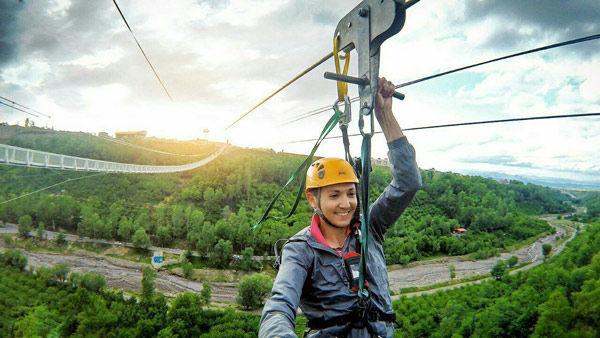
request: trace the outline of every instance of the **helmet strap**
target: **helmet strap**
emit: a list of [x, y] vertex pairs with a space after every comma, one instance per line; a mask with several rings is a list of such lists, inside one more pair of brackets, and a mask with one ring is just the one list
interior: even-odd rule
[[360, 224], [361, 220], [360, 213], [360, 197], [358, 193], [358, 184], [355, 184], [356, 194], [357, 204], [350, 226], [354, 226], [354, 224]]
[[332, 226], [334, 226], [326, 217], [322, 211], [321, 208], [320, 202], [321, 192], [321, 188], [318, 188], [317, 190], [317, 194], [316, 198], [317, 202], [317, 208], [314, 209], [315, 213], [329, 225]]

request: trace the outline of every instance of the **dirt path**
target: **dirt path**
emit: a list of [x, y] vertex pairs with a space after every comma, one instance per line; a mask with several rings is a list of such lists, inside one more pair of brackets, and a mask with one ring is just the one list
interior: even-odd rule
[[[150, 265], [142, 264], [119, 259], [82, 252], [68, 255], [63, 254], [32, 252], [21, 250], [27, 257], [29, 265], [35, 268], [40, 266], [51, 267], [60, 263], [65, 263], [70, 267], [71, 271], [79, 273], [94, 272], [102, 275], [107, 281], [107, 286], [113, 288], [131, 292], [140, 292], [142, 273], [143, 268]], [[155, 280], [155, 289], [167, 296], [173, 296], [186, 291], [198, 293], [202, 290], [202, 283], [177, 276], [164, 271], [159, 271]], [[216, 283], [210, 283], [212, 290], [212, 302], [233, 303], [237, 294], [237, 289], [233, 283]], [[0, 241], [1, 247], [4, 241]], [[2, 247], [0, 250], [6, 249]]]
[[[574, 230], [570, 238], [563, 242], [557, 247], [555, 247], [556, 242], [554, 239], [556, 235], [564, 234], [566, 233], [565, 229], [553, 223], [551, 219], [545, 218], [544, 220], [548, 221], [551, 225], [557, 229], [557, 234], [555, 235], [546, 236], [537, 241], [529, 247], [523, 248], [511, 253], [507, 253], [502, 259], [504, 259], [527, 249], [527, 255], [532, 259], [524, 262], [530, 262], [532, 263], [522, 267], [511, 271], [508, 273], [512, 274], [530, 269], [543, 263], [543, 257], [541, 252], [541, 248], [543, 244], [549, 243], [553, 245], [552, 255], [558, 254], [566, 247], [567, 243], [574, 239], [578, 233]], [[439, 291], [453, 289], [472, 284], [478, 284], [491, 278], [491, 277], [483, 279], [446, 286], [424, 291], [414, 292], [406, 294], [406, 296], [410, 297], [433, 293]], [[392, 297], [392, 300], [396, 300], [400, 298], [400, 294]], [[582, 222], [577, 224], [583, 229], [584, 225]], [[487, 270], [488, 274], [491, 267]], [[553, 237], [550, 239], [547, 237]], [[481, 274], [487, 274], [485, 272]], [[447, 279], [449, 281], [449, 275]]]
[[503, 253], [499, 256], [477, 261], [468, 260], [467, 256], [460, 256], [446, 257], [429, 261], [418, 262], [414, 262], [404, 266], [388, 266], [388, 272], [391, 291], [392, 290], [397, 293], [400, 289], [410, 287], [422, 287], [451, 281], [449, 269], [450, 264], [455, 266], [456, 280], [464, 279], [475, 276], [487, 275], [498, 260], [505, 260], [512, 256], [517, 256], [519, 259], [519, 263], [524, 263], [535, 262], [543, 258], [542, 249], [542, 245], [548, 243], [555, 247], [555, 236], [558, 235], [566, 234], [565, 228], [555, 225], [551, 218], [543, 218], [551, 225], [556, 228], [557, 232], [555, 235], [549, 235], [541, 238], [532, 245], [524, 247], [512, 252]]

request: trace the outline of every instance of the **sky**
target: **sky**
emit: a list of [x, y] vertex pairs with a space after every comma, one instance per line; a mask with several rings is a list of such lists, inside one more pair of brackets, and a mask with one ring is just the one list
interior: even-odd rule
[[[316, 138], [333, 111], [285, 125], [281, 125], [302, 113], [333, 104], [337, 96], [335, 82], [323, 78], [324, 71], [334, 71], [333, 59], [319, 66], [225, 132], [224, 128], [268, 95], [333, 49], [333, 34], [338, 21], [357, 5], [358, 1], [326, 0], [145, 0], [119, 0], [119, 6], [140, 43], [174, 100], [170, 102], [111, 1], [25, 0], [0, 0], [0, 95], [53, 117], [33, 117], [0, 105], [0, 121], [22, 125], [28, 116], [38, 125], [88, 133], [145, 130], [152, 136], [178, 139], [207, 138], [240, 146], [307, 154], [314, 144], [285, 142]], [[396, 84], [535, 47], [600, 33], [600, 2], [591, 0], [521, 1], [480, 0], [423, 0], [407, 11], [404, 28], [381, 46], [380, 74]], [[402, 128], [450, 123], [535, 116], [600, 112], [600, 39], [495, 63], [403, 88], [406, 100], [394, 102], [393, 110]], [[600, 117], [590, 117], [405, 132], [416, 151], [420, 168], [463, 173], [492, 171], [515, 175], [564, 178], [600, 183]], [[317, 155], [344, 157], [341, 139], [323, 141]], [[382, 134], [373, 138], [373, 156], [383, 159], [388, 148]], [[360, 155], [360, 137], [351, 138], [351, 154]], [[350, 133], [357, 133], [358, 106], [354, 106]], [[352, 52], [349, 75], [357, 75], [356, 52]], [[350, 96], [357, 96], [357, 86], [350, 85]], [[336, 127], [332, 135], [341, 134]]]

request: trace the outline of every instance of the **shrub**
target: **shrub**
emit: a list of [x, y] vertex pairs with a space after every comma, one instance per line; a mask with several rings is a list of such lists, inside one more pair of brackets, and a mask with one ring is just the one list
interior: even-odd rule
[[19, 250], [6, 250], [6, 251], [0, 254], [0, 259], [3, 263], [19, 268], [20, 270], [24, 270], [27, 265], [27, 257]]
[[263, 305], [265, 299], [270, 292], [273, 285], [271, 278], [262, 274], [256, 274], [251, 276], [245, 276], [239, 284], [239, 294], [237, 300], [238, 302], [244, 309], [251, 310], [255, 309]]
[[499, 260], [490, 271], [491, 275], [497, 280], [499, 281], [503, 279], [506, 274], [506, 264], [503, 260]]

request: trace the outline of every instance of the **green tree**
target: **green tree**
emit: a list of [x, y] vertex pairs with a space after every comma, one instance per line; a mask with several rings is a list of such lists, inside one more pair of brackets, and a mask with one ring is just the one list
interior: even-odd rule
[[173, 331], [173, 334], [182, 337], [199, 337], [202, 333], [199, 329], [203, 326], [202, 319], [202, 302], [199, 295], [186, 292], [185, 293], [179, 294], [174, 301], [169, 311], [167, 319]]
[[245, 309], [250, 310], [255, 309], [263, 305], [265, 299], [270, 292], [273, 285], [271, 278], [269, 276], [261, 274], [253, 274], [255, 275], [243, 277], [239, 285], [239, 293], [237, 299], [238, 303]]
[[56, 264], [52, 270], [53, 274], [57, 280], [61, 282], [65, 282], [67, 279], [68, 275], [70, 271], [70, 267], [65, 263], [58, 263], [60, 264]]
[[140, 248], [146, 249], [152, 245], [152, 244], [149, 237], [146, 233], [145, 229], [143, 227], [139, 227], [132, 237], [132, 243], [135, 247]]
[[205, 219], [204, 213], [200, 210], [193, 210], [190, 215], [188, 222], [189, 228], [191, 233], [199, 233], [201, 230], [202, 224], [204, 223]]
[[550, 244], [543, 244], [542, 247], [542, 252], [544, 256], [544, 260], [546, 260], [550, 255], [552, 251], [552, 245]]
[[142, 299], [148, 301], [152, 299], [155, 291], [154, 290], [155, 285], [154, 280], [157, 274], [154, 270], [148, 267], [144, 267], [143, 274], [141, 283], [142, 287], [141, 294]]
[[7, 247], [11, 247], [13, 244], [13, 237], [7, 234], [3, 235], [1, 237]]
[[59, 313], [52, 311], [45, 305], [41, 305], [36, 307], [28, 314], [15, 323], [15, 336], [24, 337], [59, 337], [59, 333], [58, 331], [60, 322], [59, 319]]
[[175, 205], [171, 210], [171, 223], [172, 227], [173, 235], [178, 238], [185, 238], [184, 234], [187, 232], [186, 225], [185, 209], [179, 205]]
[[98, 214], [93, 211], [90, 207], [84, 207], [81, 211], [81, 220], [77, 226], [77, 236], [84, 237], [101, 238], [102, 230], [104, 226], [103, 222]]
[[569, 326], [572, 322], [575, 316], [574, 310], [570, 307], [569, 301], [566, 297], [564, 288], [559, 288], [551, 293], [547, 302], [539, 306], [539, 311], [540, 315], [536, 324], [534, 333], [531, 337], [554, 337], [559, 338], [566, 337], [569, 330]]
[[135, 220], [136, 221], [132, 224], [135, 229], [139, 229], [141, 226], [147, 232], [151, 232], [154, 230], [153, 227], [150, 217], [147, 212], [140, 212], [140, 213]]
[[43, 240], [44, 230], [44, 222], [39, 222], [38, 227], [36, 231], [36, 236], [39, 240]]
[[122, 216], [118, 224], [117, 235], [124, 241], [129, 242], [131, 241], [131, 237], [134, 232], [133, 224], [132, 223], [126, 216]]
[[28, 260], [26, 256], [19, 250], [6, 250], [0, 254], [0, 260], [4, 263], [15, 267], [21, 269], [19, 270], [24, 270], [27, 265]]
[[230, 241], [221, 239], [217, 243], [214, 248], [209, 254], [209, 261], [212, 266], [219, 268], [226, 268], [231, 260], [233, 253], [233, 249]]
[[196, 249], [201, 253], [205, 254], [209, 254], [212, 250], [217, 242], [217, 238], [215, 232], [215, 226], [209, 221], [205, 221], [201, 229], [199, 238], [196, 244]]
[[493, 267], [490, 272], [493, 277], [497, 280], [499, 281], [503, 279], [506, 275], [506, 264], [503, 260], [499, 260]]
[[19, 233], [22, 238], [27, 238], [30, 236], [30, 232], [32, 229], [32, 223], [33, 225], [32, 217], [29, 215], [24, 215], [18, 218], [18, 229]]
[[[594, 279], [584, 282], [581, 292], [575, 294], [575, 299], [573, 304], [575, 311], [581, 318], [585, 318], [591, 326], [596, 328], [600, 327], [600, 279]], [[596, 273], [600, 273], [600, 264], [596, 265]], [[600, 263], [600, 255], [596, 254], [596, 260]]]
[[58, 246], [62, 246], [66, 244], [67, 243], [66, 236], [64, 233], [60, 233], [56, 236], [55, 241]]
[[511, 256], [510, 258], [506, 260], [506, 264], [511, 268], [517, 265], [519, 260], [517, 256]]
[[69, 276], [72, 283], [93, 292], [98, 292], [102, 290], [106, 284], [106, 279], [101, 275], [97, 273], [91, 272], [86, 272], [88, 273], [80, 274], [73, 273]]
[[79, 323], [75, 333], [76, 336], [99, 336], [103, 331], [107, 331], [114, 327], [118, 324], [118, 319], [115, 313], [112, 312], [109, 308], [110, 300], [105, 300], [102, 295], [94, 294], [90, 294], [88, 299], [82, 311], [76, 315]]
[[209, 306], [211, 302], [212, 292], [211, 286], [207, 283], [206, 282], [202, 284], [202, 289], [200, 293], [200, 298], [203, 306]]
[[450, 278], [453, 279], [456, 277], [455, 268], [455, 266], [454, 265], [450, 265], [449, 268], [450, 274]]
[[183, 275], [185, 278], [189, 278], [191, 276], [193, 269], [193, 265], [184, 257], [186, 256], [182, 256], [181, 265]]
[[239, 262], [239, 267], [241, 270], [248, 271], [257, 270], [258, 268], [258, 264], [253, 258], [254, 252], [253, 248], [249, 247], [245, 248], [242, 253], [241, 259]]
[[156, 234], [158, 242], [158, 245], [162, 247], [167, 247], [171, 244], [172, 240], [172, 236], [169, 232], [169, 227], [164, 225], [160, 225], [157, 229]]
[[109, 223], [115, 234], [118, 231], [118, 227], [121, 219], [126, 212], [125, 201], [121, 199], [110, 205], [109, 209], [109, 213], [107, 223]]

